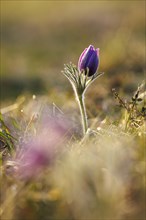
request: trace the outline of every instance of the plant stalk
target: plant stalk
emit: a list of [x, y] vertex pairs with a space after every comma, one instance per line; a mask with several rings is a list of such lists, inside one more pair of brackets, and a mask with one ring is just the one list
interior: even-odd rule
[[83, 135], [85, 135], [87, 131], [88, 127], [87, 115], [85, 105], [84, 99], [84, 95], [82, 93], [81, 95], [77, 94], [76, 95], [76, 96], [80, 111], [82, 124], [83, 131]]

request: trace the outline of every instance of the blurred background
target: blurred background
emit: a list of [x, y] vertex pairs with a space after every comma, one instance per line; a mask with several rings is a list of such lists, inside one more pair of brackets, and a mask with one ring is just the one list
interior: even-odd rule
[[[1, 81], [1, 102], [3, 117], [0, 121], [1, 126], [0, 133], [0, 146], [4, 155], [0, 154], [0, 162], [2, 172], [0, 176], [3, 188], [1, 192], [2, 204], [0, 212], [4, 215], [4, 219], [19, 219], [54, 220], [63, 219], [76, 220], [102, 219], [119, 219], [132, 220], [145, 219], [145, 181], [144, 110], [143, 103], [137, 107], [137, 102], [133, 101], [136, 107], [132, 104], [130, 109], [119, 108], [112, 93], [112, 88], [116, 88], [121, 97], [130, 101], [138, 86], [144, 81], [145, 65], [145, 1], [126, 0], [122, 1], [78, 1], [16, 0], [1, 0]], [[89, 127], [95, 130], [95, 134], [87, 136], [80, 141], [81, 127], [79, 110], [70, 84], [62, 73], [65, 63], [71, 62], [77, 65], [80, 53], [91, 44], [100, 49], [100, 61], [99, 72], [105, 73], [88, 88], [85, 101], [87, 109]], [[7, 158], [7, 148], [21, 149], [28, 153], [27, 145], [34, 143], [34, 150], [39, 145], [43, 155], [47, 146], [51, 155], [56, 141], [60, 151], [53, 163], [45, 167], [38, 179], [24, 182], [17, 179], [17, 168], [19, 164], [16, 159]], [[49, 123], [52, 112], [57, 120], [67, 117], [74, 128], [71, 138], [65, 142], [65, 135], [61, 135], [62, 139], [56, 139], [54, 135], [59, 135], [61, 127], [57, 127]], [[41, 137], [43, 125], [45, 129], [45, 139]], [[4, 156], [9, 163], [1, 162]], [[26, 163], [29, 158], [26, 153]], [[52, 126], [54, 133], [49, 130]], [[36, 142], [29, 142], [36, 138]]]
[[[105, 74], [94, 83], [87, 93], [87, 97], [93, 96], [93, 102], [97, 104], [111, 94], [111, 88], [117, 88], [131, 95], [131, 94], [144, 79], [145, 43], [145, 1], [139, 1], [74, 1], [6, 1], [1, 1], [1, 95], [1, 99], [4, 103], [9, 100], [14, 100], [22, 94], [28, 93], [38, 95], [38, 94], [49, 95], [50, 99], [55, 100], [62, 95], [69, 97], [73, 95], [71, 86], [61, 72], [64, 67], [64, 63], [72, 62], [77, 65], [79, 56], [83, 50], [91, 44], [100, 48], [100, 63], [99, 72], [105, 72]], [[60, 104], [62, 100], [59, 98]]]

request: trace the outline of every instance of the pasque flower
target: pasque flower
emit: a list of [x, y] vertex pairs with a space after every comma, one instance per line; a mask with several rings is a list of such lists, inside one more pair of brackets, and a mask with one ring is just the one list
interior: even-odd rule
[[78, 68], [80, 71], [84, 70], [86, 75], [87, 73], [87, 68], [89, 72], [88, 71], [88, 76], [91, 76], [95, 74], [99, 65], [99, 48], [95, 49], [94, 46], [90, 45], [89, 47], [84, 50], [80, 56], [78, 63]]
[[98, 73], [97, 71], [99, 64], [99, 48], [95, 49], [94, 46], [90, 45], [89, 47], [84, 50], [80, 56], [78, 63], [78, 68], [77, 66], [72, 64], [73, 63], [67, 64], [65, 64], [65, 67], [63, 73], [68, 79], [70, 82], [73, 88], [75, 95], [76, 99], [78, 103], [81, 115], [81, 119], [83, 131], [83, 135], [85, 135], [88, 130], [88, 123], [86, 110], [84, 100], [84, 96], [87, 89], [95, 79], [96, 79], [104, 73]]
[[17, 150], [16, 154], [13, 159], [12, 162], [17, 165], [15, 172], [16, 176], [21, 179], [28, 180], [38, 176], [43, 170], [45, 168], [49, 166], [55, 162], [55, 159], [63, 149], [63, 147], [66, 141], [69, 137], [71, 135], [69, 131], [71, 131], [71, 125], [68, 119], [62, 117], [57, 117], [57, 113], [55, 118], [47, 115], [41, 117], [39, 126], [38, 127], [36, 135], [32, 136], [27, 142], [28, 143], [23, 144], [20, 149]]

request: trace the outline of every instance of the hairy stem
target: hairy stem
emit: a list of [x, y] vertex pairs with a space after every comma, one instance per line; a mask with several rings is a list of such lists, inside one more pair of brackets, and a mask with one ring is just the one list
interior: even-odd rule
[[79, 106], [81, 117], [83, 131], [83, 135], [85, 135], [87, 131], [88, 127], [87, 115], [84, 101], [84, 96], [85, 95], [81, 94], [82, 95], [76, 94], [77, 101]]

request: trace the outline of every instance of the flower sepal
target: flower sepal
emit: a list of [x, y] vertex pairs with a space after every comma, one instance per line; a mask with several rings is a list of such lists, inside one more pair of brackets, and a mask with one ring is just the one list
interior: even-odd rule
[[89, 76], [89, 69], [87, 66], [86, 70], [78, 70], [77, 66], [73, 65], [75, 64], [69, 63], [71, 64], [65, 64], [64, 70], [63, 73], [68, 79], [72, 85], [73, 89], [79, 94], [77, 95], [81, 95], [84, 94], [89, 85], [96, 79], [100, 76], [104, 74], [105, 73], [99, 73], [97, 72], [91, 76]]

